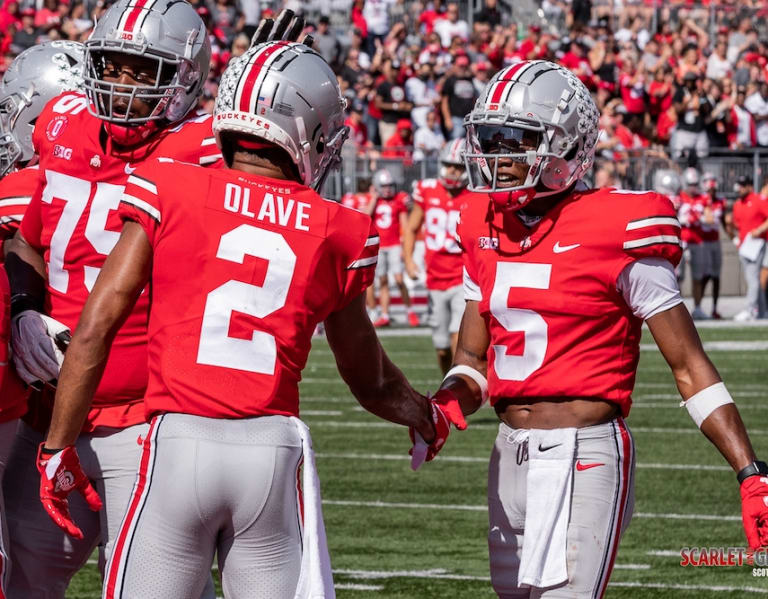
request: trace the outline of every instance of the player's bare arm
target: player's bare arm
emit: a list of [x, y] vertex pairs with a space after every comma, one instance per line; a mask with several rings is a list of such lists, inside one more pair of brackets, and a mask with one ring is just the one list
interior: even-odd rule
[[434, 438], [434, 430], [429, 416], [428, 401], [410, 385], [401, 371], [391, 362], [381, 345], [365, 309], [365, 298], [362, 294], [346, 307], [330, 315], [325, 322], [327, 339], [335, 357], [340, 374], [362, 406], [375, 415], [395, 423], [413, 427], [428, 440]]
[[[648, 326], [659, 348], [671, 369], [682, 398], [686, 401], [701, 391], [721, 382], [719, 374], [704, 351], [699, 337], [688, 311], [682, 303], [673, 308], [655, 315], [647, 320]], [[736, 472], [753, 462], [756, 457], [735, 403], [728, 403], [715, 409], [701, 424], [701, 431], [717, 448]]]
[[131, 311], [135, 303], [148, 281], [151, 269], [152, 251], [144, 231], [137, 223], [126, 222], [119, 241], [107, 259], [85, 306], [62, 367], [50, 428], [45, 447], [53, 450], [72, 445], [77, 438], [90, 407], [92, 397], [97, 387], [106, 364], [112, 342], [118, 330]]
[[418, 276], [418, 268], [414, 262], [413, 257], [416, 239], [416, 236], [423, 223], [424, 217], [424, 210], [418, 203], [414, 203], [405, 225], [402, 229], [403, 231], [403, 257], [406, 271], [409, 277], [416, 279]]

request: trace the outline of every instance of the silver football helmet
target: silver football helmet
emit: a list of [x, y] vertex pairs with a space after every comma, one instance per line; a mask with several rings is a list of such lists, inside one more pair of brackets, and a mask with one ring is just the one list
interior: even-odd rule
[[6, 175], [17, 163], [29, 161], [34, 155], [32, 137], [35, 121], [46, 104], [52, 99], [64, 91], [82, 89], [83, 46], [79, 43], [67, 41], [52, 41], [33, 46], [17, 56], [6, 71], [0, 84], [0, 178]]
[[699, 190], [698, 189], [700, 181], [700, 174], [698, 170], [694, 167], [689, 167], [684, 170], [683, 176], [684, 181], [686, 189], [687, 188]]
[[653, 189], [657, 192], [671, 197], [676, 196], [680, 193], [682, 186], [681, 180], [679, 175], [675, 170], [669, 169], [661, 169], [656, 171], [653, 178]]
[[[477, 101], [471, 113], [464, 118], [467, 131], [466, 160], [470, 190], [489, 193], [494, 201], [512, 209], [521, 208], [535, 197], [542, 198], [563, 192], [575, 184], [592, 167], [598, 134], [598, 110], [586, 86], [567, 69], [552, 62], [536, 60], [521, 62], [506, 68], [494, 75]], [[508, 172], [499, 174], [499, 169], [514, 163], [520, 163], [529, 166], [524, 181], [517, 181]]]
[[[445, 188], [453, 190], [465, 188], [467, 184], [467, 175], [464, 160], [464, 154], [466, 146], [466, 142], [464, 138], [459, 138], [446, 143], [441, 150], [439, 156], [439, 161], [440, 167], [438, 180]], [[458, 177], [449, 177], [446, 167], [450, 165], [461, 167], [461, 173]]]
[[334, 73], [322, 57], [303, 43], [280, 40], [257, 44], [232, 61], [222, 76], [214, 111], [213, 130], [218, 144], [222, 148], [222, 132], [242, 133], [262, 139], [285, 150], [296, 165], [302, 184], [319, 189], [328, 170], [339, 166], [341, 148], [348, 134], [348, 128], [344, 125], [346, 104]]
[[[180, 120], [196, 105], [209, 71], [211, 48], [205, 25], [196, 11], [188, 2], [177, 0], [118, 0], [99, 20], [85, 46], [85, 88], [91, 102], [89, 109], [93, 115], [111, 123], [133, 126], [152, 121], [162, 120], [172, 123]], [[103, 79], [109, 53], [124, 54], [154, 59], [156, 70], [149, 79], [153, 82], [135, 85], [110, 83]], [[144, 117], [132, 115], [129, 109], [123, 115], [116, 113], [114, 104], [116, 98], [125, 98], [128, 106], [136, 98], [152, 106], [150, 114]]]
[[385, 169], [380, 169], [374, 173], [373, 180], [373, 186], [379, 198], [390, 199], [394, 197], [396, 193], [396, 183], [391, 173]]

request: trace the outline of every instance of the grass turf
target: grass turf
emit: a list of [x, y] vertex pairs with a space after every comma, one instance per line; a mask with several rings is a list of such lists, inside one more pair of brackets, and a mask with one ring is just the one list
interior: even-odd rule
[[[451, 436], [440, 458], [413, 474], [408, 467], [406, 431], [383, 423], [359, 408], [339, 378], [325, 340], [316, 338], [301, 388], [303, 418], [312, 429], [324, 499], [325, 518], [339, 599], [390, 598], [493, 598], [488, 572], [485, 501], [487, 460], [497, 427], [496, 417], [488, 407], [471, 417], [469, 430]], [[751, 567], [701, 568], [679, 567], [680, 548], [744, 546], [737, 482], [718, 453], [696, 429], [685, 411], [677, 407], [679, 401], [671, 374], [657, 350], [643, 350], [629, 423], [635, 436], [637, 457], [635, 518], [622, 541], [607, 597], [611, 599], [751, 597], [768, 592], [768, 579], [753, 576]], [[758, 456], [768, 456], [768, 404], [765, 400], [768, 351], [710, 351], [711, 356], [741, 409]], [[429, 336], [383, 338], [387, 352], [419, 389], [435, 390], [440, 379]], [[88, 564], [72, 581], [67, 599], [92, 599], [100, 596], [100, 580], [95, 564]], [[768, 329], [736, 327], [700, 330], [703, 341], [763, 341]], [[715, 469], [669, 469], [661, 465], [699, 465], [720, 467]], [[721, 515], [724, 519], [679, 518], [672, 515]], [[428, 509], [422, 504], [455, 506], [451, 509]], [[653, 342], [646, 332], [643, 343]], [[381, 502], [386, 505], [368, 505], [364, 502]]]

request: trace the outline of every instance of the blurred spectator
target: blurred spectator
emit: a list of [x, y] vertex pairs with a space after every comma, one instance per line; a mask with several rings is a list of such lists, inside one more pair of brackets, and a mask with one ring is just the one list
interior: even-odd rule
[[728, 139], [730, 148], [735, 149], [751, 148], [757, 144], [756, 124], [754, 118], [745, 106], [746, 94], [746, 87], [740, 86], [736, 88], [734, 104], [732, 108]]
[[383, 63], [382, 69], [384, 80], [376, 87], [375, 106], [381, 113], [381, 119], [378, 126], [380, 139], [383, 145], [395, 133], [397, 121], [405, 117], [409, 117], [413, 107], [412, 103], [406, 100], [405, 91], [398, 83], [398, 76], [399, 64], [394, 63], [390, 58]]
[[250, 45], [250, 38], [245, 33], [239, 33], [235, 38], [232, 43], [231, 52], [231, 58], [237, 57], [242, 55], [249, 49]]
[[39, 30], [45, 31], [60, 26], [62, 18], [62, 9], [65, 15], [68, 10], [69, 0], [45, 0], [41, 9], [36, 12], [34, 23]]
[[435, 23], [436, 20], [444, 17], [445, 11], [442, 0], [434, 0], [426, 5], [425, 10], [421, 11], [419, 18], [419, 24], [423, 29], [424, 33], [429, 34], [433, 32]]
[[714, 52], [708, 57], [706, 75], [708, 79], [719, 80], [731, 75], [733, 68], [731, 63], [727, 57], [727, 41], [717, 41]]
[[688, 71], [683, 77], [683, 85], [678, 87], [673, 97], [674, 108], [677, 114], [677, 125], [670, 142], [670, 148], [674, 157], [678, 158], [693, 151], [700, 157], [707, 156], [709, 149], [709, 143], [705, 127], [705, 120], [709, 115], [712, 108], [706, 96], [702, 91], [702, 81], [695, 71]]
[[426, 118], [428, 114], [433, 112], [440, 99], [440, 95], [437, 91], [433, 70], [433, 66], [430, 62], [419, 63], [417, 73], [405, 81], [405, 89], [406, 99], [413, 104], [413, 108], [410, 115], [413, 122], [416, 127], [423, 127], [426, 123]]
[[747, 88], [747, 97], [744, 104], [745, 107], [752, 115], [756, 124], [756, 136], [758, 145], [764, 147], [768, 146], [768, 83], [763, 82], [751, 82]]
[[11, 46], [11, 50], [14, 54], [18, 54], [37, 43], [39, 32], [34, 24], [35, 20], [35, 10], [31, 8], [27, 8], [21, 11], [21, 28], [14, 34]]
[[396, 124], [396, 131], [385, 143], [381, 156], [384, 158], [401, 158], [406, 166], [413, 164], [413, 154], [412, 150], [413, 142], [413, 132], [412, 125], [409, 119], [399, 119]]
[[327, 15], [322, 15], [318, 21], [318, 26], [316, 31], [313, 35], [314, 41], [313, 47], [326, 61], [335, 71], [338, 67], [338, 63], [341, 52], [341, 46], [336, 36], [329, 30], [330, 20]]
[[235, 33], [238, 28], [242, 28], [242, 18], [235, 4], [235, 0], [217, 0], [209, 2], [208, 7], [211, 14], [215, 34], [220, 38], [226, 47], [230, 46], [234, 38]]
[[474, 74], [473, 82], [477, 96], [479, 96], [485, 88], [493, 73], [491, 64], [486, 61], [482, 60], [472, 65], [472, 70]]
[[459, 19], [459, 6], [456, 2], [452, 2], [447, 5], [446, 12], [444, 16], [435, 20], [434, 27], [434, 31], [440, 36], [441, 42], [443, 47], [449, 47], [454, 37], [458, 37], [465, 42], [469, 39], [469, 27], [466, 21]]
[[345, 123], [350, 129], [349, 139], [353, 140], [359, 152], [366, 147], [369, 146], [368, 131], [366, 124], [363, 121], [363, 116], [364, 108], [363, 104], [360, 100], [356, 100], [350, 104], [349, 115]]
[[426, 157], [435, 156], [444, 144], [445, 140], [440, 128], [437, 118], [436, 112], [433, 110], [426, 114], [424, 124], [415, 131], [413, 144], [415, 148], [413, 159], [417, 161], [424, 159]]
[[365, 21], [367, 28], [367, 48], [368, 54], [372, 56], [376, 52], [377, 43], [383, 41], [390, 29], [389, 6], [393, 4], [397, 0], [364, 0], [362, 10], [362, 15]]
[[469, 59], [464, 53], [455, 57], [454, 66], [444, 81], [441, 93], [441, 112], [443, 119], [443, 125], [449, 135], [450, 139], [454, 139], [465, 136], [463, 122], [464, 116], [470, 112], [478, 95], [475, 89], [471, 72], [469, 68]]
[[733, 98], [724, 96], [722, 85], [716, 81], [707, 80], [709, 84], [709, 90], [707, 96], [708, 102], [712, 106], [712, 110], [706, 121], [706, 127], [710, 148], [728, 148], [728, 131], [732, 113], [733, 103]]
[[473, 18], [474, 23], [485, 23], [489, 25], [493, 28], [502, 23], [502, 15], [497, 6], [497, 0], [484, 0], [482, 8], [481, 8], [474, 13]]

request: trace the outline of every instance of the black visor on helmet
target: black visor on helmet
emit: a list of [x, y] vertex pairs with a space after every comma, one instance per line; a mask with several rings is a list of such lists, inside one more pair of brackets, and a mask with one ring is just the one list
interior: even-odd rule
[[476, 125], [475, 130], [476, 138], [480, 145], [481, 153], [486, 154], [499, 154], [523, 152], [537, 149], [541, 141], [542, 132], [525, 128], [508, 126]]

